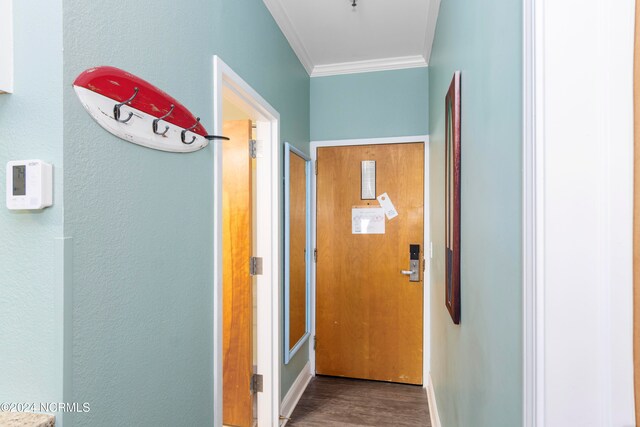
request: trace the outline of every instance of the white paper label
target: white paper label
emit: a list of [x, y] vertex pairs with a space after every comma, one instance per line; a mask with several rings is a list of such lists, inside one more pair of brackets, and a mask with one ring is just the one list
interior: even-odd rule
[[377, 198], [386, 216], [390, 220], [399, 215], [395, 208], [387, 193], [386, 192], [381, 195], [377, 197]]
[[352, 234], [385, 234], [385, 223], [384, 210], [381, 208], [352, 208]]

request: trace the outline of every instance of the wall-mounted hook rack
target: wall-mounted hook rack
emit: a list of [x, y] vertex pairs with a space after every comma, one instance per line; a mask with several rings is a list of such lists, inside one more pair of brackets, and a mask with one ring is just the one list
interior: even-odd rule
[[[174, 152], [192, 152], [206, 147], [210, 140], [229, 140], [226, 136], [210, 135], [200, 122], [200, 118], [196, 117], [184, 106], [161, 90], [142, 79], [115, 67], [103, 66], [86, 70], [77, 77], [74, 83], [74, 88], [84, 107], [97, 122], [106, 130], [122, 139], [140, 145], [158, 150]], [[161, 121], [165, 129], [160, 131]], [[122, 110], [123, 105], [127, 105], [128, 109]], [[188, 140], [187, 132], [192, 134]], [[127, 118], [121, 117], [128, 113]], [[131, 120], [135, 114], [136, 120]]]

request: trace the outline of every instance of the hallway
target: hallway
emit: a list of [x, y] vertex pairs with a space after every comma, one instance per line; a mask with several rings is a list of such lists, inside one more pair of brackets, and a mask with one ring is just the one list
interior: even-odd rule
[[311, 381], [287, 424], [288, 427], [351, 426], [396, 426], [431, 427], [426, 391], [423, 387], [418, 386], [372, 381], [368, 381], [321, 376], [316, 376]]

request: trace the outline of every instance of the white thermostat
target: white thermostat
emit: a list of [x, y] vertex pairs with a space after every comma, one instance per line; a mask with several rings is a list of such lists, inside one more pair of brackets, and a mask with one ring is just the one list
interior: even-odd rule
[[6, 172], [6, 201], [8, 209], [15, 210], [38, 210], [52, 205], [53, 182], [52, 175], [52, 165], [39, 160], [18, 160], [18, 161], [8, 161]]

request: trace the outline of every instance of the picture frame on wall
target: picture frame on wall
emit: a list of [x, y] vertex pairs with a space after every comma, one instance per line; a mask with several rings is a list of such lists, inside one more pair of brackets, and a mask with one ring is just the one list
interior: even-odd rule
[[461, 198], [461, 95], [461, 72], [456, 70], [445, 98], [445, 253], [445, 303], [454, 324], [460, 324], [461, 312], [460, 289], [460, 247], [461, 243], [460, 228]]

